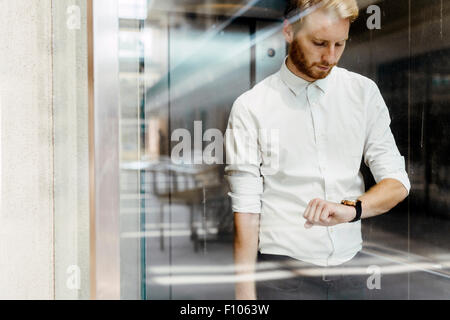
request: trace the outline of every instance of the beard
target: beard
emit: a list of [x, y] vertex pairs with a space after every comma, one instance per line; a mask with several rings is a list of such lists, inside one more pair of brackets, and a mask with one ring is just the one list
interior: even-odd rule
[[[296, 38], [290, 45], [289, 51], [289, 55], [293, 64], [297, 69], [297, 70], [311, 78], [315, 80], [322, 79], [328, 76], [328, 75], [336, 64], [330, 65], [325, 62], [317, 63], [309, 63], [299, 42]], [[331, 67], [325, 71], [314, 67], [319, 66]]]

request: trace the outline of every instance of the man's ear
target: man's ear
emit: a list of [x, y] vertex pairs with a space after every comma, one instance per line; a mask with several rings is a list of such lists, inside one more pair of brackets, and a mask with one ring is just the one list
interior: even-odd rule
[[283, 25], [283, 34], [285, 38], [286, 42], [287, 42], [290, 44], [293, 42], [294, 38], [294, 31], [292, 26], [289, 22], [289, 21], [285, 19]]

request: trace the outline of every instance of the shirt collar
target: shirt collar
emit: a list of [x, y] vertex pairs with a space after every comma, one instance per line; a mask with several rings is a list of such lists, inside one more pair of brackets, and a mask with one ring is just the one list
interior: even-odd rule
[[329, 75], [326, 78], [317, 80], [313, 82], [310, 82], [302, 78], [297, 76], [289, 70], [286, 64], [287, 60], [287, 56], [286, 56], [280, 70], [281, 78], [282, 80], [296, 96], [308, 87], [307, 86], [312, 84], [317, 86], [319, 88], [325, 93], [328, 89], [331, 77], [334, 72], [335, 66], [331, 71]]

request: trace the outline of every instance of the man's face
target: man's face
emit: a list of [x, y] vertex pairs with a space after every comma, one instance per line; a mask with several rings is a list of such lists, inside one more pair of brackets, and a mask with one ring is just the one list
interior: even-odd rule
[[332, 69], [338, 62], [344, 50], [349, 31], [350, 23], [348, 19], [341, 19], [323, 10], [317, 10], [305, 18], [298, 32], [294, 34], [290, 42], [289, 55], [291, 61], [300, 73], [309, 81], [313, 81], [324, 78], [330, 73]]

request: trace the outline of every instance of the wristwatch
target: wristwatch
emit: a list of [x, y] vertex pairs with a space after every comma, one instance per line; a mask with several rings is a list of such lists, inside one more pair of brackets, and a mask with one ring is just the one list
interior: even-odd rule
[[356, 199], [357, 200], [343, 200], [342, 199], [341, 204], [355, 207], [356, 211], [356, 215], [354, 219], [348, 222], [355, 222], [361, 219], [362, 209], [360, 200]]

